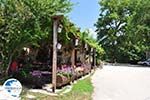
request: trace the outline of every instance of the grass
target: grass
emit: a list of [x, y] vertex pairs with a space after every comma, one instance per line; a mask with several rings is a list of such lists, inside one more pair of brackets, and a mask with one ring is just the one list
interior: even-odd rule
[[70, 93], [63, 95], [65, 96], [60, 96], [58, 100], [92, 100], [91, 96], [93, 91], [93, 88], [90, 77], [87, 78], [83, 80], [79, 80], [76, 85], [75, 83]]
[[87, 92], [91, 93], [93, 90], [93, 88], [90, 77], [87, 78], [83, 80], [79, 80], [77, 84], [74, 85], [72, 91], [77, 92], [85, 93], [85, 92], [89, 93]]
[[[89, 77], [86, 78], [82, 80], [79, 80], [75, 85], [74, 83], [72, 90], [70, 92], [63, 95], [60, 95], [56, 97], [55, 96], [51, 96], [43, 94], [37, 93], [31, 93], [25, 92], [25, 94], [29, 94], [34, 96], [37, 98], [32, 100], [92, 100], [91, 96], [93, 91], [93, 87], [91, 82], [91, 78]], [[26, 99], [24, 94], [23, 92], [22, 99], [23, 100], [29, 100], [27, 99]]]

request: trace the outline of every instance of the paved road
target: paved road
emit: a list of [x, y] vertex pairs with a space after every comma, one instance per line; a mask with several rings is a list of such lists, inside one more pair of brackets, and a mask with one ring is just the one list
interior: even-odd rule
[[[93, 100], [150, 100], [150, 68], [136, 67], [134, 67], [129, 65], [119, 66], [105, 65], [103, 69], [102, 70], [98, 69], [93, 76], [92, 79], [93, 84], [95, 88], [94, 87], [94, 92], [92, 96], [93, 96]], [[131, 67], [128, 67], [129, 66]]]

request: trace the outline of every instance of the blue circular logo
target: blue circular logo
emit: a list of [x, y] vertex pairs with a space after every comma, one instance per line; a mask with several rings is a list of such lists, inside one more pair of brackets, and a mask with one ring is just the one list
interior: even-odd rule
[[6, 80], [4, 84], [3, 83], [3, 87], [6, 92], [7, 93], [13, 97], [19, 97], [20, 94], [22, 90], [22, 86], [21, 83], [16, 79], [13, 78]]

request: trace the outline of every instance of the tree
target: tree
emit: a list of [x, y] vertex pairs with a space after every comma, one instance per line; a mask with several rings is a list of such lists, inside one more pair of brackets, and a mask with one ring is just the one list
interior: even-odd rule
[[130, 20], [129, 21], [129, 26], [128, 24], [129, 32], [135, 33], [134, 34], [136, 37], [136, 39], [134, 39], [136, 43], [137, 47], [139, 47], [141, 52], [145, 52], [146, 50], [150, 50], [150, 37], [149, 39], [150, 35], [150, 11], [149, 13], [150, 7], [150, 1], [148, 0], [143, 0], [145, 1], [139, 0], [137, 4], [136, 3], [136, 7], [134, 3], [132, 3], [135, 7], [133, 8], [134, 10]]
[[[150, 2], [148, 0], [144, 1], [140, 0], [101, 0], [99, 3], [101, 7], [101, 11], [99, 16], [100, 16], [96, 24], [95, 25], [97, 28], [98, 39], [99, 43], [101, 43], [105, 50], [107, 55], [106, 56], [105, 58], [110, 60], [113, 62], [117, 60], [117, 61], [124, 62], [128, 62], [132, 60], [137, 60], [141, 59], [141, 55], [144, 50], [145, 46], [147, 49], [149, 42], [149, 38], [146, 37], [149, 36], [149, 25], [145, 25], [149, 19], [150, 17], [148, 17], [149, 13], [149, 4]], [[145, 42], [141, 42], [144, 40], [145, 40]], [[146, 10], [146, 13], [143, 12]], [[144, 18], [141, 16], [145, 16]], [[141, 22], [137, 21], [140, 20]], [[144, 33], [144, 34], [142, 33], [143, 31]], [[140, 26], [139, 24], [140, 22]]]
[[41, 39], [46, 39], [50, 41], [50, 39], [52, 32], [52, 23], [51, 16], [52, 16], [58, 13], [66, 14], [67, 13], [71, 10], [71, 5], [72, 5], [69, 0], [22, 0], [0, 0], [0, 47], [1, 55], [3, 55], [2, 59], [3, 63], [3, 67], [8, 70], [8, 69], [13, 58], [15, 58], [22, 49], [24, 47], [31, 45], [38, 45], [39, 41], [43, 40]]
[[105, 50], [108, 58], [109, 59], [114, 62], [117, 57], [115, 56], [117, 56], [119, 52], [117, 50], [119, 46], [121, 41], [124, 40], [124, 36], [125, 28], [128, 16], [128, 9], [126, 7], [129, 5], [128, 0], [101, 0], [101, 2], [99, 3], [101, 7], [101, 11], [99, 16], [100, 16], [96, 24], [98, 35], [98, 39], [100, 43], [101, 43]]

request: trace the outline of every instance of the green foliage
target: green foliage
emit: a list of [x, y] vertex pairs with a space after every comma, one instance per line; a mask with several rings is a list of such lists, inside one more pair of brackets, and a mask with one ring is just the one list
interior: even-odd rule
[[91, 47], [95, 49], [96, 49], [97, 53], [101, 55], [105, 54], [104, 53], [104, 49], [100, 46], [102, 45], [98, 44], [98, 42], [94, 39], [91, 37], [87, 37], [85, 40], [88, 45], [89, 43], [90, 47]]
[[142, 59], [145, 50], [149, 50], [150, 46], [149, 47], [150, 39], [150, 24], [149, 26], [150, 14], [149, 12], [150, 8], [150, 1], [148, 0], [101, 0], [99, 3], [101, 7], [100, 10], [101, 11], [97, 23], [94, 25], [97, 27], [98, 39], [99, 42], [105, 50], [107, 55], [105, 55], [105, 59], [109, 59], [109, 60], [114, 62], [115, 61], [124, 62], [128, 62], [132, 60], [137, 60]]
[[69, 41], [74, 37], [77, 36], [76, 32], [77, 34], [77, 30], [78, 28], [66, 17], [67, 18], [63, 18], [63, 20], [61, 22], [62, 26], [62, 30], [60, 34], [58, 36], [58, 41], [60, 41], [64, 43], [62, 44], [69, 45], [67, 44], [72, 45], [68, 43], [72, 42], [73, 41]]
[[104, 53], [104, 51], [100, 44], [98, 44], [98, 42], [93, 38], [88, 35], [90, 34], [89, 31], [83, 31], [85, 32], [80, 32], [78, 35], [78, 36], [82, 42], [83, 41], [85, 43], [86, 43], [91, 47], [95, 49], [96, 49], [97, 53], [101, 55], [105, 54]]
[[[2, 59], [3, 65], [2, 65], [4, 69], [8, 68], [8, 67], [13, 59], [17, 57], [20, 53], [23, 47], [29, 47], [33, 45], [37, 47], [39, 47], [39, 46], [43, 40], [46, 41], [52, 41], [52, 22], [51, 18], [52, 16], [57, 14], [61, 14], [65, 15], [66, 13], [70, 12], [72, 4], [69, 0], [0, 0], [0, 48]], [[70, 41], [72, 37], [76, 37], [87, 43], [94, 48], [96, 48], [99, 53], [103, 52], [102, 48], [97, 44], [98, 43], [87, 35], [89, 34], [84, 32], [80, 32], [80, 29], [77, 27], [72, 23], [71, 23], [67, 17], [63, 17], [65, 18], [61, 21], [61, 23], [63, 27], [61, 34], [58, 35], [58, 41], [62, 41], [64, 45], [71, 45], [72, 41]]]
[[38, 43], [42, 40], [50, 40], [50, 39], [52, 36], [52, 23], [51, 16], [52, 16], [59, 13], [65, 14], [69, 12], [71, 9], [71, 5], [72, 5], [69, 0], [23, 0], [0, 0], [0, 46], [0, 50], [3, 56], [3, 58], [2, 60], [4, 65], [3, 66], [3, 67], [7, 67], [9, 62], [11, 62], [12, 59], [16, 57], [16, 55], [20, 52], [23, 47], [27, 47], [31, 45], [35, 45], [38, 46]]
[[71, 42], [73, 41], [69, 41], [73, 38], [77, 38], [82, 42], [87, 43], [90, 47], [95, 48], [100, 55], [104, 54], [104, 50], [102, 49], [101, 45], [99, 45], [97, 41], [91, 37], [89, 35], [89, 31], [87, 31], [81, 32], [79, 28], [74, 25], [74, 24], [69, 21], [69, 19], [65, 18], [64, 18], [62, 22], [63, 28], [62, 32], [61, 33], [60, 35], [59, 33], [59, 38], [63, 39], [62, 41], [66, 43]]

